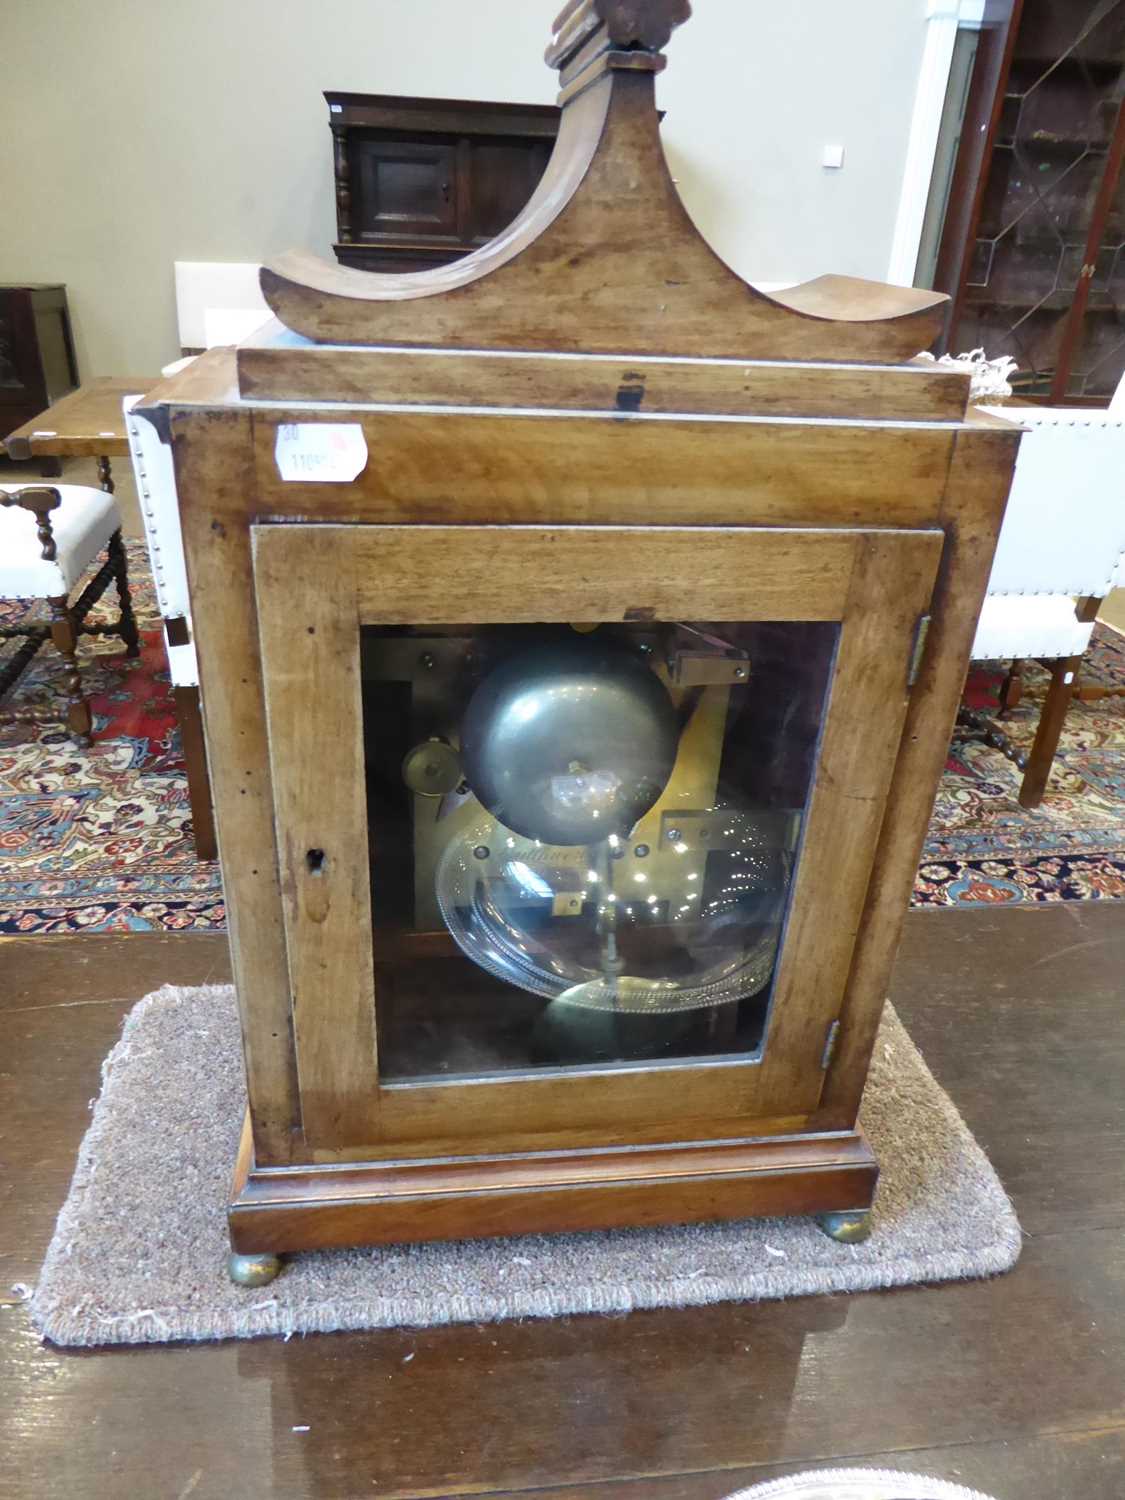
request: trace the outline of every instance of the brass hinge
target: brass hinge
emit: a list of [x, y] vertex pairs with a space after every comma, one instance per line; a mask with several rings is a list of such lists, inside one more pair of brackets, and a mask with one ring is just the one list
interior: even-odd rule
[[836, 1051], [840, 1032], [840, 1022], [837, 1018], [829, 1026], [821, 1058], [821, 1069], [826, 1072], [831, 1065]]
[[918, 680], [925, 651], [931, 620], [930, 614], [923, 614], [917, 621], [911, 648], [907, 674], [907, 688], [913, 688]]

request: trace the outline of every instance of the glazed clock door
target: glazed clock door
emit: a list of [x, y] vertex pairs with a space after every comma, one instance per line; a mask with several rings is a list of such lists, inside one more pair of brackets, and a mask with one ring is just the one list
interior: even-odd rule
[[908, 670], [944, 541], [939, 531], [585, 527], [482, 527], [265, 524], [254, 527], [254, 565], [293, 1024], [306, 1140], [314, 1151], [387, 1155], [583, 1141], [705, 1138], [797, 1129], [819, 1101], [827, 1039], [839, 1012], [909, 695]]

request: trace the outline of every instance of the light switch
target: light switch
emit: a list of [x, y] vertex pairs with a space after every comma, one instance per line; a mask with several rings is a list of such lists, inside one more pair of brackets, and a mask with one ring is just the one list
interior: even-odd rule
[[822, 165], [826, 168], [837, 169], [842, 168], [844, 161], [844, 146], [840, 144], [829, 144], [824, 147], [822, 158]]

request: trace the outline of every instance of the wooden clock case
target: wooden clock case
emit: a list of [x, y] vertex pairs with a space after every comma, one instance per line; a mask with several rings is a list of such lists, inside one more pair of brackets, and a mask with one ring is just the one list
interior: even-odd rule
[[[375, 275], [291, 255], [262, 273], [278, 321], [235, 351], [212, 351], [152, 394], [145, 411], [173, 446], [199, 647], [205, 719], [250, 1102], [229, 1218], [237, 1268], [264, 1278], [280, 1251], [351, 1244], [818, 1212], [841, 1237], [863, 1234], [878, 1167], [856, 1121], [881, 1009], [957, 704], [1014, 462], [1019, 429], [967, 409], [968, 378], [911, 359], [938, 334], [944, 297], [829, 277], [771, 299], [744, 284], [704, 243], [682, 209], [660, 150], [653, 78], [684, 0], [574, 0], [558, 19], [547, 59], [562, 72], [560, 141], [539, 191], [509, 231], [457, 264], [412, 275]], [[407, 1084], [380, 1078], [377, 1015], [359, 678], [361, 626], [426, 622], [699, 619], [837, 621], [839, 642], [774, 987], [768, 1037], [760, 1057]], [[370, 460], [350, 484], [282, 480], [274, 457], [279, 426], [326, 422], [360, 425]]]

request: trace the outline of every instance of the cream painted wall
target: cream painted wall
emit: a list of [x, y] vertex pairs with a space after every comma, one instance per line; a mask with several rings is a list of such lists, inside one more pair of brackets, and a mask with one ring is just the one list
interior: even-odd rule
[[[162, 0], [3, 0], [4, 87], [0, 94], [0, 281], [59, 280], [68, 285], [83, 375], [150, 373], [178, 353], [173, 292], [173, 260], [257, 261], [296, 245], [328, 254], [335, 224], [325, 89], [551, 102], [556, 78], [540, 60], [558, 0], [202, 0], [176, 5]], [[717, 249], [741, 274], [761, 280], [797, 280], [829, 270], [881, 277], [887, 263], [925, 29], [925, 0], [792, 0], [696, 0], [694, 20], [672, 39], [669, 69], [659, 82], [667, 149], [688, 208]], [[847, 147], [842, 172], [819, 166], [827, 142]]]
[[1105, 600], [1098, 614], [1098, 618], [1111, 625], [1121, 633], [1125, 635], [1125, 589], [1116, 589]]

